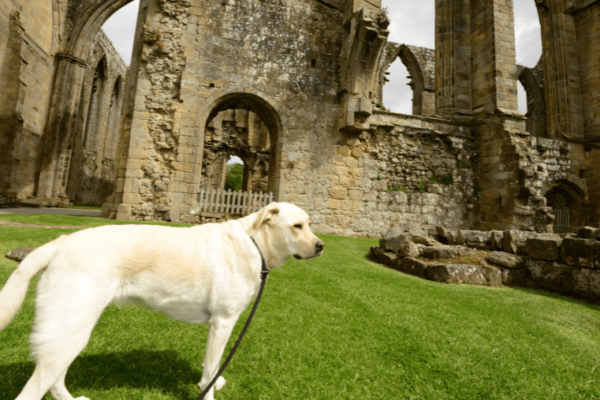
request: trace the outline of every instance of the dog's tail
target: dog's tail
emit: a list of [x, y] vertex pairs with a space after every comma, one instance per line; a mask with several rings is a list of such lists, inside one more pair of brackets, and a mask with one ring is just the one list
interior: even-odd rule
[[57, 252], [57, 239], [38, 248], [25, 257], [25, 258], [13, 272], [0, 292], [0, 331], [4, 329], [12, 320], [19, 310], [25, 298], [30, 281], [38, 272], [46, 268]]

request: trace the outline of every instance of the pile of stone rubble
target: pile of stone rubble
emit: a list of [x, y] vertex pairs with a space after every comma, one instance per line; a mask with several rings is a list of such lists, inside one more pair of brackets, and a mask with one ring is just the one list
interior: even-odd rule
[[[439, 282], [460, 284], [467, 283], [492, 286], [515, 285], [545, 289], [568, 295], [594, 300], [600, 300], [600, 229], [586, 227], [579, 229], [576, 234], [563, 235], [522, 231], [476, 231], [470, 230], [448, 231], [438, 225], [434, 232], [418, 231], [403, 232], [391, 230], [380, 241], [380, 247], [371, 247], [370, 258], [391, 268], [426, 279]], [[487, 257], [478, 265], [452, 263], [453, 259], [476, 253], [480, 256], [485, 250]]]

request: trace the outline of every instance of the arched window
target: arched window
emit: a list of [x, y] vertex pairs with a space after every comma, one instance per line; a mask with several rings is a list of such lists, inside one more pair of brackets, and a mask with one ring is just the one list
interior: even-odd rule
[[101, 112], [102, 106], [102, 100], [106, 76], [106, 59], [102, 58], [98, 63], [94, 75], [90, 92], [90, 97], [83, 139], [83, 148], [94, 148], [97, 144], [99, 130], [102, 124]]
[[110, 100], [106, 128], [104, 151], [104, 158], [115, 159], [119, 136], [119, 126], [121, 98], [122, 77], [118, 77], [113, 87]]
[[[431, 89], [431, 96], [434, 97], [433, 84], [433, 80], [429, 81], [426, 71], [422, 71], [421, 65], [432, 60], [425, 60], [427, 56], [425, 49], [435, 49], [435, 2], [431, 0], [416, 2], [412, 0], [382, 0], [382, 8], [387, 8], [391, 23], [388, 29], [390, 30], [389, 42], [406, 44], [403, 49], [397, 48], [400, 52], [392, 61], [389, 68], [385, 68], [385, 78], [388, 82], [384, 85], [382, 91], [383, 105], [392, 112], [420, 115], [427, 114], [434, 114], [435, 110], [429, 107], [429, 98], [427, 90]], [[420, 55], [413, 54], [413, 46], [423, 48]]]
[[[542, 55], [541, 30], [537, 9], [533, 0], [529, 1], [514, 1], [514, 7], [516, 58], [517, 64], [522, 67], [529, 68], [535, 68], [538, 61]], [[540, 105], [538, 104], [534, 107], [532, 94], [519, 75], [518, 94], [518, 106], [519, 112], [529, 117], [533, 117], [535, 112], [534, 108], [540, 111]], [[538, 124], [530, 122], [527, 129], [533, 134], [529, 129]], [[539, 132], [535, 135], [539, 136]]]

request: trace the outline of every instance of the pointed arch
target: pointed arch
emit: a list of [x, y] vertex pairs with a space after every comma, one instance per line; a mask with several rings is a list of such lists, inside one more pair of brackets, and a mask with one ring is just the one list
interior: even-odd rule
[[78, 59], [85, 60], [95, 37], [104, 23], [116, 12], [123, 7], [134, 0], [112, 0], [98, 1], [91, 0], [79, 5], [79, 18], [75, 21], [73, 21], [74, 25], [69, 36], [70, 38], [67, 46], [70, 55]]
[[404, 44], [399, 45], [391, 43], [380, 65], [378, 96], [381, 101], [383, 101], [383, 87], [387, 79], [385, 76], [392, 63], [399, 58], [406, 67], [409, 73], [411, 81], [409, 85], [413, 91], [413, 115], [423, 115], [425, 111], [430, 112], [425, 105], [425, 91], [429, 86], [426, 81], [423, 68], [412, 48]]
[[547, 137], [546, 128], [546, 109], [544, 95], [543, 91], [538, 81], [530, 68], [519, 66], [518, 69], [518, 79], [524, 87], [527, 97], [527, 110], [526, 117], [528, 118], [526, 126], [527, 126], [527, 130], [532, 136], [541, 137]]
[[588, 217], [584, 211], [587, 198], [585, 191], [576, 184], [567, 179], [562, 179], [553, 183], [552, 187], [544, 195], [547, 201], [547, 206], [552, 207], [555, 218], [555, 228], [571, 228], [584, 226], [587, 222]]

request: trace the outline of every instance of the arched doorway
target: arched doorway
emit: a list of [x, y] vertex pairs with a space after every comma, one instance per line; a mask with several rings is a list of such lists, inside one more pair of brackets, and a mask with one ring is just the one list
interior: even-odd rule
[[203, 156], [203, 169], [204, 173], [201, 179], [200, 186], [215, 189], [223, 189], [227, 168], [232, 156], [238, 157], [243, 167], [243, 173], [241, 191], [268, 192], [268, 167], [271, 144], [269, 130], [258, 115], [248, 110], [238, 109], [229, 109], [218, 113], [209, 122], [205, 130]]
[[553, 225], [555, 229], [569, 229], [584, 226], [587, 222], [583, 212], [583, 204], [585, 196], [584, 192], [572, 183], [568, 181], [559, 181], [553, 185], [551, 189], [546, 192], [545, 197], [547, 200], [547, 206], [552, 207], [555, 218]]
[[280, 182], [277, 165], [279, 159], [278, 138], [283, 130], [283, 125], [279, 114], [274, 107], [275, 102], [266, 100], [263, 96], [242, 90], [236, 90], [218, 97], [205, 108], [205, 121], [203, 133], [204, 145], [201, 156], [202, 164], [202, 172], [198, 180], [200, 188], [210, 186], [210, 165], [233, 155], [240, 157], [244, 163], [244, 177], [243, 190], [264, 191], [277, 195]]

